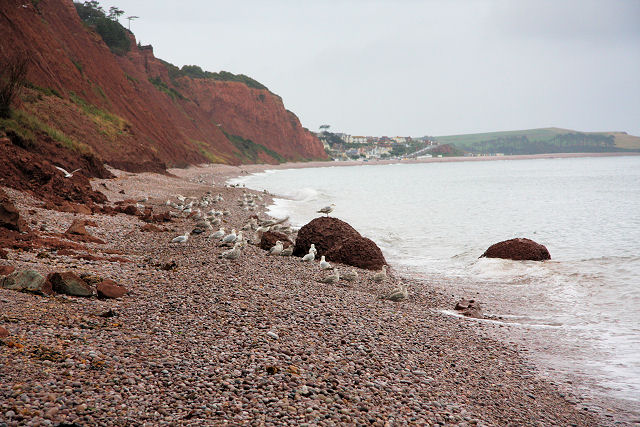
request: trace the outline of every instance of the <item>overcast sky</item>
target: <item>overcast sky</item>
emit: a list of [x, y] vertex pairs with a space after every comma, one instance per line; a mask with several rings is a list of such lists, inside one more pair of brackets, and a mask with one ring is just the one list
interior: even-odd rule
[[126, 12], [124, 16], [139, 15], [130, 27], [142, 44], [153, 44], [155, 55], [176, 65], [195, 64], [209, 71], [224, 70], [251, 76], [282, 97], [287, 108], [297, 114], [304, 126], [316, 131], [321, 124], [331, 124], [331, 129], [357, 135], [422, 136], [522, 129], [555, 126], [585, 131], [618, 130], [640, 135], [640, 0], [515, 1], [323, 0], [187, 0], [116, 0], [101, 3], [105, 9], [115, 4]]

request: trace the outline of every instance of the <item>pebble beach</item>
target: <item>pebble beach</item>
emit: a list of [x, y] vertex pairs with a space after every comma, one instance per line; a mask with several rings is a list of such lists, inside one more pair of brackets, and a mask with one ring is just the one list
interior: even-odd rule
[[[237, 260], [218, 259], [223, 250], [203, 232], [180, 244], [168, 243], [176, 236], [193, 229], [195, 220], [182, 216], [159, 226], [160, 231], [141, 231], [144, 222], [132, 215], [85, 215], [46, 210], [28, 194], [5, 188], [29, 226], [60, 236], [76, 218], [94, 221], [86, 230], [106, 243], [85, 243], [86, 251], [98, 260], [58, 254], [55, 250], [10, 251], [0, 264], [42, 272], [67, 271], [110, 279], [129, 289], [124, 297], [110, 300], [64, 296], [42, 296], [0, 289], [0, 323], [9, 333], [0, 347], [0, 425], [167, 425], [371, 425], [588, 426], [614, 424], [612, 417], [581, 404], [581, 398], [543, 377], [516, 346], [495, 339], [489, 330], [495, 326], [441, 314], [443, 308], [452, 308], [456, 301], [436, 286], [392, 271], [381, 284], [373, 280], [374, 271], [359, 270], [357, 282], [332, 284], [318, 282], [326, 273], [315, 263], [303, 263], [300, 258], [271, 256], [256, 246], [248, 245]], [[230, 211], [222, 226], [239, 230], [253, 213], [265, 219], [263, 212], [246, 212], [236, 203], [246, 189], [223, 186], [226, 179], [253, 169], [218, 165], [169, 170], [172, 174], [130, 173], [114, 170], [115, 179], [91, 181], [94, 188], [104, 193], [111, 203], [127, 199], [142, 200], [156, 212], [167, 211], [165, 200], [181, 195], [198, 198], [209, 192], [225, 198], [214, 207]], [[407, 285], [409, 298], [399, 303], [378, 298], [399, 285]]]

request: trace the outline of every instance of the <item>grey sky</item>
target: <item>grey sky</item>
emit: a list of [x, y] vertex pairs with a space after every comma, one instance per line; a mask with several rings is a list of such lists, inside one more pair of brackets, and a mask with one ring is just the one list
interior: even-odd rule
[[217, 1], [115, 0], [101, 3], [106, 10], [113, 4], [125, 10], [125, 15], [140, 15], [130, 27], [143, 44], [153, 44], [156, 56], [178, 65], [196, 64], [209, 71], [225, 70], [251, 76], [282, 97], [287, 108], [298, 114], [304, 126], [316, 131], [321, 124], [330, 124], [332, 130], [359, 135], [437, 135], [556, 126], [586, 131], [621, 130], [640, 136], [640, 0], [567, 1], [487, 1], [275, 0]]

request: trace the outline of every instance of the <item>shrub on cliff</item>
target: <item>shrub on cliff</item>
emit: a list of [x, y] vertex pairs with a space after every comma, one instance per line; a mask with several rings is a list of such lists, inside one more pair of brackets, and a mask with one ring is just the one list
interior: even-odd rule
[[205, 71], [200, 66], [194, 65], [185, 65], [181, 68], [178, 67], [166, 61], [160, 60], [167, 68], [168, 73], [172, 81], [179, 77], [183, 77], [184, 76], [194, 78], [209, 79], [221, 81], [233, 81], [240, 82], [251, 88], [268, 90], [268, 88], [259, 82], [243, 74], [235, 74], [226, 71], [214, 72]]
[[105, 43], [110, 49], [114, 53], [121, 56], [130, 50], [130, 41], [126, 29], [117, 21], [117, 17], [124, 12], [119, 9], [112, 7], [108, 17], [97, 1], [85, 1], [84, 3], [74, 2], [75, 8], [83, 22], [94, 29], [102, 38]]
[[27, 56], [23, 55], [14, 55], [16, 56], [0, 61], [0, 118], [10, 118], [11, 114], [11, 104], [25, 83], [29, 60]]

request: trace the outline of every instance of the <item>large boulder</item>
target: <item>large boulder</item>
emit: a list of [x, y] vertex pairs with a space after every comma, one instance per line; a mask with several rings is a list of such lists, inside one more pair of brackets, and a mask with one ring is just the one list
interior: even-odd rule
[[481, 257], [509, 259], [514, 260], [526, 260], [541, 261], [551, 259], [550, 254], [546, 247], [531, 240], [526, 238], [516, 238], [497, 243], [489, 247]]
[[52, 273], [49, 277], [49, 279], [55, 292], [75, 296], [89, 297], [93, 295], [93, 290], [85, 281], [73, 273], [71, 272], [65, 272], [61, 273]]
[[51, 283], [48, 282], [45, 277], [36, 271], [32, 270], [22, 270], [18, 271], [15, 271], [7, 276], [2, 280], [1, 287], [6, 289], [30, 292], [42, 294], [52, 294]]
[[369, 239], [363, 237], [352, 227], [348, 223], [332, 217], [320, 217], [311, 221], [299, 230], [294, 249], [293, 256], [305, 256], [313, 242], [317, 250], [317, 257], [325, 256], [327, 260], [372, 270], [378, 270], [387, 263], [381, 251], [375, 243]]
[[283, 233], [267, 231], [262, 234], [260, 242], [259, 247], [264, 250], [269, 250], [275, 245], [278, 240], [282, 242], [285, 249], [293, 244], [288, 237], [288, 236]]
[[15, 207], [13, 203], [2, 189], [0, 189], [0, 226], [8, 229], [20, 232], [29, 231], [29, 229], [24, 220], [20, 218], [19, 211]]
[[385, 258], [377, 245], [371, 240], [362, 236], [356, 239], [344, 240], [332, 247], [326, 254], [326, 259], [348, 265], [370, 270], [380, 270], [382, 266], [386, 264]]

